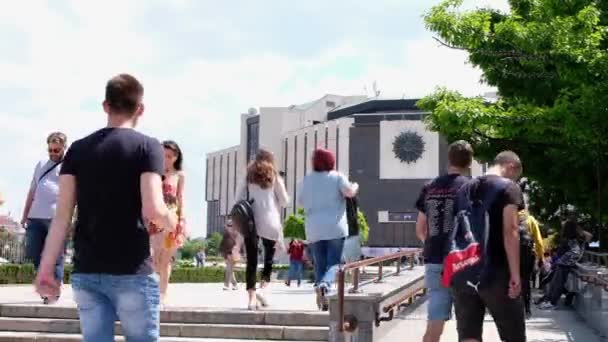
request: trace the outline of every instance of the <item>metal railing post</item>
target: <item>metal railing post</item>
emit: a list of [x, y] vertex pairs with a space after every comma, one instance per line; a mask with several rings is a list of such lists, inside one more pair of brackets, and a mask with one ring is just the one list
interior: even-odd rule
[[355, 268], [353, 272], [353, 288], [351, 292], [354, 293], [360, 292], [359, 291], [360, 272], [360, 268]]
[[338, 311], [339, 317], [338, 321], [339, 325], [339, 331], [343, 333], [345, 326], [344, 328], [345, 323], [344, 318], [344, 313], [345, 279], [345, 270], [341, 267], [338, 273]]
[[382, 282], [383, 274], [383, 262], [381, 262], [379, 263], [378, 274], [378, 278], [377, 282]]
[[401, 270], [401, 258], [399, 258], [397, 259], [396, 270], [396, 275], [399, 275]]

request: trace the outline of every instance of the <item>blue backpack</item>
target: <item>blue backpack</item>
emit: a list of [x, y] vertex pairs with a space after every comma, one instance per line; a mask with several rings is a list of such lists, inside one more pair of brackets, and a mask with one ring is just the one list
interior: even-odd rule
[[471, 180], [461, 187], [457, 194], [454, 227], [448, 239], [447, 247], [448, 252], [444, 262], [442, 281], [443, 286], [450, 287], [463, 291], [472, 291], [477, 292], [487, 281], [490, 276], [491, 269], [488, 248], [488, 243], [490, 224], [489, 212], [498, 197], [509, 185], [509, 181], [503, 178], [497, 183], [492, 184], [488, 183], [486, 178], [478, 177]]

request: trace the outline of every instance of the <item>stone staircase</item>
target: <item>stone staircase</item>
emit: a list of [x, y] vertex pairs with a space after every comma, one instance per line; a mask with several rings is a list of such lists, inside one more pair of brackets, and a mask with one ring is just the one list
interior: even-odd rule
[[[161, 341], [221, 341], [225, 342], [249, 340], [264, 341], [328, 341], [328, 313], [308, 311], [295, 312], [291, 311], [259, 311], [255, 312], [235, 310], [207, 309], [188, 309], [178, 308], [161, 312]], [[71, 307], [32, 305], [7, 305], [0, 305], [0, 341], [81, 341], [79, 322], [76, 309]], [[120, 336], [120, 324], [116, 323], [116, 333]]]

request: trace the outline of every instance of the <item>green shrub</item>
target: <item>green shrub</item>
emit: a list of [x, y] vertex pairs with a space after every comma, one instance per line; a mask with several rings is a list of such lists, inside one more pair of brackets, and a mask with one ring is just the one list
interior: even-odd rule
[[285, 221], [284, 226], [284, 236], [287, 238], [293, 238], [298, 239], [305, 240], [306, 236], [305, 237], [304, 216], [304, 211], [300, 208], [297, 213], [298, 214], [288, 216]]
[[177, 261], [177, 263], [176, 267], [179, 268], [193, 268], [196, 266], [194, 261], [190, 259], [181, 259]]
[[[170, 280], [171, 283], [211, 283], [224, 281], [224, 267], [214, 266], [199, 268], [187, 266], [183, 267], [179, 264], [174, 268]], [[35, 279], [35, 274], [33, 265], [29, 264], [6, 264], [0, 266], [0, 284], [32, 284]], [[235, 269], [235, 276], [239, 282], [245, 282], [245, 271], [243, 267]], [[69, 285], [72, 265], [65, 265], [64, 278], [64, 283]], [[273, 266], [273, 271], [284, 271], [289, 269], [289, 265], [278, 264]]]
[[[284, 236], [287, 238], [294, 238], [304, 240], [306, 240], [305, 229], [305, 220], [304, 211], [300, 208], [295, 215], [293, 214], [287, 217], [284, 224]], [[361, 244], [366, 245], [368, 241], [369, 235], [369, 226], [365, 216], [361, 210], [358, 211], [359, 235], [361, 240]]]
[[[173, 270], [170, 280], [171, 283], [203, 283], [224, 282], [224, 267], [205, 267], [203, 268], [177, 268]], [[239, 282], [245, 281], [245, 272], [242, 270], [235, 270], [235, 276]]]

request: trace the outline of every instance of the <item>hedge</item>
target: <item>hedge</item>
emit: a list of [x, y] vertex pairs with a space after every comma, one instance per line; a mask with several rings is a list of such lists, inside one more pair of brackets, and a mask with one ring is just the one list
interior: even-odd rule
[[[170, 280], [173, 283], [201, 283], [224, 282], [224, 267], [220, 266], [210, 266], [205, 268], [185, 267], [174, 267]], [[34, 266], [30, 264], [5, 264], [0, 266], [0, 284], [32, 284], [35, 278]], [[72, 270], [72, 265], [65, 265], [64, 278], [64, 283], [70, 283], [70, 277]], [[245, 281], [245, 272], [243, 268], [237, 268], [235, 271], [235, 276], [239, 282]], [[288, 269], [288, 265], [277, 265], [274, 268], [275, 271]]]

